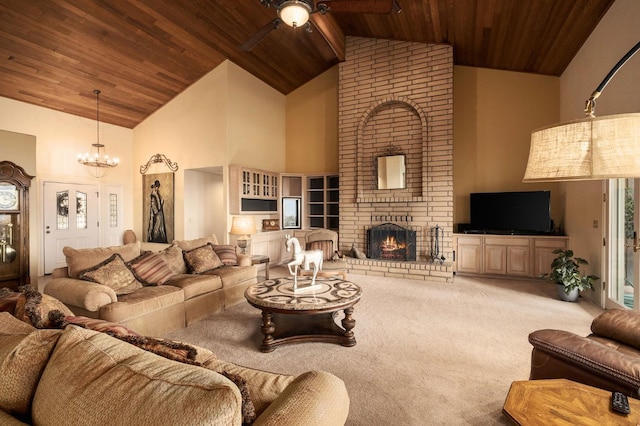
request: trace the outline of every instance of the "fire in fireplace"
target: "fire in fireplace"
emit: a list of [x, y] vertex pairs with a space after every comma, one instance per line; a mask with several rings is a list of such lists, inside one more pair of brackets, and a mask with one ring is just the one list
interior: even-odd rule
[[416, 261], [416, 232], [391, 223], [387, 223], [381, 225], [372, 227], [367, 231], [368, 237], [368, 257], [374, 259], [409, 261]]

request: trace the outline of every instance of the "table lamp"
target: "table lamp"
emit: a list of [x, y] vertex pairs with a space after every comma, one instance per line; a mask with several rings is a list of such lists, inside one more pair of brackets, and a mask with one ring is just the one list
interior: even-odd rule
[[232, 220], [232, 224], [230, 234], [235, 235], [241, 235], [237, 239], [237, 244], [241, 250], [241, 254], [246, 254], [246, 249], [249, 244], [250, 239], [250, 235], [256, 233], [255, 217], [251, 216], [250, 217], [240, 216], [235, 216]]

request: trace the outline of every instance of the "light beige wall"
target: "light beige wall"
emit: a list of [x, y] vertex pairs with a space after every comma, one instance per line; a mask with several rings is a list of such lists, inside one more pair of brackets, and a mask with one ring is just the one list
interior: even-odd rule
[[285, 126], [286, 116], [285, 107], [286, 103], [285, 96], [270, 87], [236, 65], [227, 61], [228, 71], [228, 84], [227, 143], [228, 151], [226, 164], [233, 164], [251, 167], [269, 171], [282, 172], [285, 168]]
[[[640, 3], [636, 0], [616, 0], [582, 48], [562, 75], [560, 81], [561, 106], [560, 115], [562, 122], [583, 117], [584, 102], [601, 82], [609, 71], [628, 50], [638, 42], [638, 27], [640, 23]], [[567, 182], [562, 185], [566, 195], [567, 234], [572, 238], [570, 243], [578, 256], [583, 257], [590, 262], [589, 271], [602, 277], [604, 262], [604, 249], [601, 239], [606, 236], [602, 197], [606, 181], [589, 181], [587, 182]], [[632, 112], [640, 112], [640, 92], [637, 86], [638, 75], [640, 75], [640, 54], [636, 54], [616, 75], [602, 93], [597, 102], [596, 115], [601, 116], [605, 115]], [[582, 294], [591, 297], [598, 303], [603, 303], [605, 296], [600, 279], [595, 293], [587, 292]], [[598, 222], [598, 228], [594, 228], [594, 220]]]
[[[4, 157], [16, 155], [17, 164], [23, 166], [29, 174], [35, 175], [30, 192], [30, 227], [31, 275], [41, 275], [44, 271], [42, 199], [42, 188], [45, 181], [86, 184], [96, 184], [96, 179], [88, 175], [75, 159], [78, 153], [88, 151], [96, 140], [96, 121], [9, 99], [0, 97], [0, 129], [25, 135], [36, 143], [12, 139], [0, 141], [0, 159], [11, 159]], [[133, 195], [130, 183], [136, 167], [132, 159], [133, 131], [122, 127], [100, 123], [100, 141], [106, 145], [109, 154], [120, 158], [121, 164], [108, 176], [97, 181], [101, 191], [105, 191], [108, 185], [122, 186], [124, 190], [124, 229], [131, 227], [133, 223], [133, 216], [130, 206]], [[105, 202], [100, 214], [105, 218], [108, 213], [108, 206]], [[106, 242], [106, 236], [101, 232], [100, 239], [101, 243]]]
[[321, 173], [338, 172], [338, 66], [335, 66], [286, 96], [286, 171], [293, 173]]
[[[185, 209], [185, 170], [199, 170], [206, 174], [208, 168], [222, 167], [226, 174], [226, 166], [236, 164], [268, 170], [279, 171], [285, 168], [285, 97], [233, 63], [226, 61], [146, 119], [134, 129], [134, 155], [137, 164], [145, 164], [152, 155], [160, 152], [179, 164], [179, 169], [175, 176], [175, 235], [178, 240], [192, 233], [186, 229], [193, 219]], [[134, 180], [134, 229], [138, 235], [142, 235], [142, 179], [137, 176]], [[213, 214], [205, 219], [212, 223], [198, 224], [201, 229], [213, 229], [213, 222], [223, 222], [222, 229], [227, 229], [228, 218]], [[228, 211], [228, 194], [226, 190], [217, 202], [225, 207], [222, 211]], [[200, 194], [208, 197], [221, 192], [210, 188], [201, 187]], [[167, 168], [159, 167], [149, 173], [170, 172]], [[192, 179], [192, 182], [207, 182], [207, 179]], [[222, 242], [227, 235], [217, 235]], [[189, 187], [189, 194], [197, 190]]]
[[562, 203], [557, 184], [526, 184], [522, 182], [528, 156], [531, 130], [556, 122], [559, 117], [559, 104], [558, 99], [559, 79], [554, 77], [479, 68], [455, 66], [454, 74], [454, 223], [469, 223], [469, 194], [473, 192], [552, 190], [552, 216], [557, 226], [562, 220]]

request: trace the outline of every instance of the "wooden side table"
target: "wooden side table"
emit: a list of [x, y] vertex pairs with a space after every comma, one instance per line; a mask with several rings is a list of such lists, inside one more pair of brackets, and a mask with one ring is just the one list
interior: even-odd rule
[[629, 415], [618, 414], [610, 409], [610, 400], [612, 392], [564, 379], [550, 379], [544, 380], [516, 381], [512, 383], [502, 412], [517, 425], [538, 426], [563, 425], [582, 425], [591, 426], [628, 424], [633, 425], [640, 424], [640, 400], [629, 397], [631, 411]]
[[269, 277], [269, 265], [270, 259], [268, 256], [264, 255], [253, 255], [255, 256], [251, 256], [252, 261], [252, 265], [266, 264], [265, 265], [265, 277], [268, 281]]

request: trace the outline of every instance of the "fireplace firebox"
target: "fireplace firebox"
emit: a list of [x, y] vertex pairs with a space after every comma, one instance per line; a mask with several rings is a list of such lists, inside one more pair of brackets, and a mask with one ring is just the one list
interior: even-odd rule
[[384, 224], [372, 227], [367, 231], [368, 239], [368, 257], [374, 259], [405, 261], [416, 261], [416, 231], [411, 230], [392, 223], [386, 223]]

